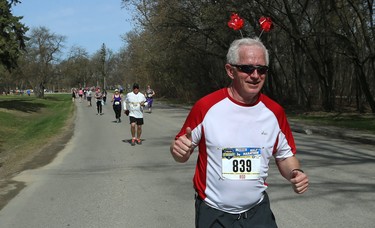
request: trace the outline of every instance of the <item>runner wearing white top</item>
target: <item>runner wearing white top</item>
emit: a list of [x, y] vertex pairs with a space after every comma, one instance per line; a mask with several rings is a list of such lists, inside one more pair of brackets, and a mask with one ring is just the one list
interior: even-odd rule
[[142, 130], [142, 125], [144, 124], [143, 115], [143, 110], [144, 104], [146, 100], [145, 95], [140, 92], [139, 91], [139, 85], [135, 82], [133, 86], [133, 91], [127, 94], [124, 103], [123, 107], [124, 105], [125, 114], [129, 116], [130, 123], [131, 127], [131, 134], [132, 136], [131, 145], [134, 146], [136, 142], [138, 144], [142, 144], [141, 136]]
[[270, 158], [275, 158], [280, 174], [291, 183], [293, 190], [299, 194], [306, 192], [308, 188], [308, 177], [300, 168], [299, 162], [295, 155], [296, 149], [292, 133], [282, 107], [261, 92], [267, 75], [269, 60], [268, 52], [259, 39], [243, 38], [233, 42], [228, 51], [225, 67], [228, 76], [232, 82], [229, 87], [218, 90], [200, 99], [192, 108], [183, 126], [171, 144], [170, 151], [175, 160], [182, 163], [187, 162], [195, 147], [198, 147], [198, 158], [193, 181], [196, 194], [196, 200], [195, 204], [196, 214], [195, 226], [200, 228], [213, 227], [243, 227], [276, 228], [277, 226], [266, 191], [268, 186], [265, 180], [268, 176]]

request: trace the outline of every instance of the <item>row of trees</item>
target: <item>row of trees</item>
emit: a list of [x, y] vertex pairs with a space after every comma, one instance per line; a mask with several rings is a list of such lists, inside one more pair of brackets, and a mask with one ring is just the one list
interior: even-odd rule
[[[227, 86], [230, 82], [224, 71], [225, 58], [230, 42], [242, 36], [258, 37], [261, 32], [258, 21], [261, 16], [268, 16], [273, 19], [275, 27], [271, 32], [262, 34], [261, 38], [270, 51], [270, 70], [264, 92], [284, 105], [298, 106], [307, 110], [342, 111], [347, 107], [352, 107], [361, 112], [369, 110], [375, 114], [375, 57], [374, 0], [343, 0], [331, 1], [319, 0], [315, 1], [303, 0], [238, 0], [234, 1], [192, 0], [122, 0], [124, 7], [130, 7], [138, 12], [134, 15], [135, 30], [124, 35], [124, 48], [116, 53], [106, 48], [104, 43], [95, 55], [89, 56], [83, 48], [71, 47], [69, 55], [61, 60], [61, 52], [66, 37], [52, 33], [46, 27], [32, 28], [30, 38], [24, 44], [25, 54], [19, 56], [18, 67], [10, 66], [13, 70], [0, 69], [0, 84], [21, 86], [26, 84], [36, 88], [38, 96], [43, 96], [43, 87], [68, 88], [89, 85], [109, 86], [119, 84], [123, 85], [137, 81], [142, 85], [150, 84], [158, 91], [158, 95], [189, 101], [193, 101], [214, 90]], [[238, 13], [245, 21], [245, 26], [241, 32], [230, 29], [227, 24], [232, 12]], [[23, 42], [18, 42], [19, 48]]]
[[270, 33], [263, 34], [261, 38], [270, 51], [271, 55], [270, 72], [265, 90], [267, 94], [284, 104], [298, 105], [307, 109], [322, 109], [326, 111], [341, 110], [345, 107], [351, 106], [360, 111], [370, 110], [375, 113], [375, 57], [374, 0], [341, 0], [333, 1], [319, 0], [315, 1], [303, 0], [240, 0], [233, 1], [199, 0], [122, 0], [125, 6], [134, 6], [138, 11], [135, 17], [141, 28], [138, 33], [127, 37], [129, 46], [127, 50], [132, 66], [132, 74], [138, 73], [146, 80], [152, 80], [163, 94], [193, 100], [213, 90], [227, 85], [228, 81], [223, 68], [226, 52], [232, 40], [242, 37], [240, 33], [226, 26], [232, 12], [238, 13], [245, 21], [245, 28], [241, 31], [244, 36], [259, 36], [260, 30], [258, 19], [262, 16], [267, 16], [273, 19], [275, 27]]
[[19, 90], [32, 89], [37, 97], [44, 97], [45, 89], [56, 91], [70, 91], [71, 88], [96, 86], [104, 88], [109, 88], [123, 84], [126, 77], [123, 73], [125, 70], [123, 66], [125, 62], [122, 58], [122, 52], [116, 53], [107, 48], [105, 44], [98, 48], [97, 52], [90, 56], [84, 48], [76, 46], [70, 47], [68, 54], [64, 55], [66, 37], [64, 35], [56, 34], [43, 26], [29, 29], [27, 26], [21, 23], [23, 17], [16, 17], [11, 14], [11, 7], [16, 4], [23, 4], [18, 0], [9, 1], [5, 0], [0, 0], [0, 41], [0, 57], [1, 61], [0, 66], [0, 93], [7, 93], [18, 88]]
[[65, 59], [61, 59], [64, 44], [66, 37], [62, 35], [55, 34], [45, 27], [31, 28], [30, 37], [27, 41], [23, 54], [19, 56], [16, 67], [9, 71], [0, 71], [3, 90], [8, 91], [13, 88], [26, 89], [32, 88], [36, 96], [40, 97], [44, 97], [44, 93], [45, 89], [56, 91], [62, 91], [60, 90], [70, 91], [69, 89], [73, 87], [100, 86], [104, 86], [110, 60], [110, 53], [107, 49], [104, 44], [98, 52], [90, 57], [85, 49], [78, 47], [71, 47], [68, 55]]

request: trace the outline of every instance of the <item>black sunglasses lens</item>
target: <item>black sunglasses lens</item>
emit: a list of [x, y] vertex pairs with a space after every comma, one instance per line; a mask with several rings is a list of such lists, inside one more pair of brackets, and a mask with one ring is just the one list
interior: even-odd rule
[[248, 74], [252, 74], [255, 70], [256, 68], [254, 66], [248, 65], [243, 65], [238, 68], [243, 72], [247, 73]]
[[261, 66], [245, 65], [232, 65], [236, 67], [241, 71], [248, 74], [252, 74], [256, 69], [257, 71], [257, 73], [262, 75], [267, 73], [268, 69], [268, 67], [266, 66]]
[[260, 66], [257, 68], [257, 72], [260, 74], [266, 74], [268, 70], [268, 68], [264, 66]]

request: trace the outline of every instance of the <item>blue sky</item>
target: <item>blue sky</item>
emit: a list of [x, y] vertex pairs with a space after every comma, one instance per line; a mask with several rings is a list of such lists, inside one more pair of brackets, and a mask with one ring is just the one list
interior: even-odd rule
[[121, 0], [20, 0], [23, 2], [12, 7], [13, 16], [23, 16], [22, 22], [31, 29], [35, 27], [43, 26], [49, 29], [51, 33], [65, 36], [66, 38], [64, 53], [67, 53], [72, 45], [84, 48], [91, 55], [100, 49], [102, 44], [105, 43], [106, 47], [117, 53], [124, 44], [120, 36], [125, 34], [133, 29], [133, 25], [130, 12], [121, 7]]

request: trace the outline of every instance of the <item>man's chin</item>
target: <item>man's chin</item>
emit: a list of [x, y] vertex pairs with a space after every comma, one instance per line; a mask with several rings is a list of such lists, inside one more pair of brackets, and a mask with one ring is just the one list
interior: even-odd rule
[[259, 94], [260, 90], [260, 88], [258, 87], [254, 88], [253, 86], [252, 88], [248, 88], [246, 92], [248, 93], [246, 94], [250, 94], [255, 95]]

